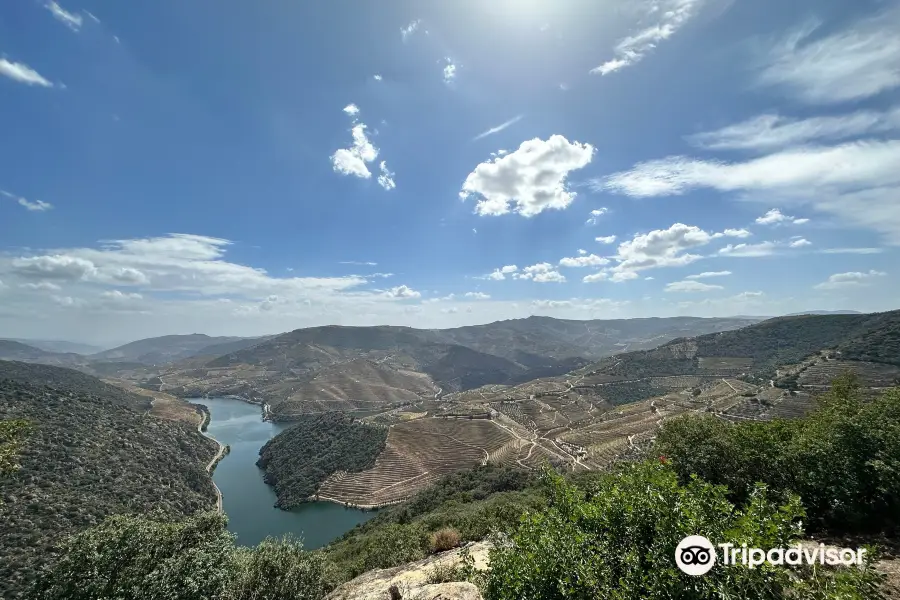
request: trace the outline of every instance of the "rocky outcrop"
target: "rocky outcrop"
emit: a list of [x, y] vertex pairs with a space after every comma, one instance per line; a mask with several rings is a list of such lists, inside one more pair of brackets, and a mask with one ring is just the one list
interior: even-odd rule
[[467, 549], [476, 570], [486, 570], [488, 566], [488, 554], [492, 544], [486, 541], [474, 543], [411, 563], [388, 569], [377, 569], [366, 573], [340, 586], [327, 596], [326, 600], [479, 600], [483, 598], [476, 586], [468, 582], [431, 583], [437, 573], [449, 573], [461, 565], [463, 558], [463, 550]]

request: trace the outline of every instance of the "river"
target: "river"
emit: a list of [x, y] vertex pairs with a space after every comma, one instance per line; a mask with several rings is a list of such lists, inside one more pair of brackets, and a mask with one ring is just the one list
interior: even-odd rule
[[308, 549], [320, 548], [360, 523], [372, 518], [376, 513], [372, 511], [362, 511], [327, 502], [310, 502], [288, 512], [275, 508], [276, 496], [272, 488], [263, 482], [263, 471], [256, 466], [260, 448], [271, 438], [291, 425], [262, 421], [260, 407], [237, 399], [217, 398], [199, 398], [190, 401], [208, 406], [212, 418], [206, 432], [222, 443], [230, 446], [230, 452], [215, 468], [213, 479], [222, 492], [224, 510], [229, 520], [228, 529], [237, 535], [237, 542], [242, 545], [254, 546], [268, 536], [280, 536], [290, 533], [303, 538], [304, 547]]

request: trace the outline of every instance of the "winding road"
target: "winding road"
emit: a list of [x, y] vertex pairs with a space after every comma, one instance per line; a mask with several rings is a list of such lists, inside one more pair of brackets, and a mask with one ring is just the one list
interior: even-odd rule
[[[212, 479], [212, 471], [218, 460], [220, 460], [224, 454], [225, 450], [225, 446], [220, 442], [202, 430], [204, 418], [201, 416], [200, 422], [198, 424], [198, 432], [205, 437], [214, 441], [218, 446], [218, 450], [216, 454], [206, 467], [206, 470]], [[223, 513], [223, 499], [221, 491], [213, 480], [212, 482], [217, 496], [217, 510], [219, 513]]]

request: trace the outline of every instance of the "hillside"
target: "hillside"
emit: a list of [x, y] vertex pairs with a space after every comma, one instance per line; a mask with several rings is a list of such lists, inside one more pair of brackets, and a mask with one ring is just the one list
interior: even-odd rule
[[58, 340], [38, 340], [15, 338], [3, 338], [6, 340], [19, 342], [48, 352], [59, 353], [70, 353], [86, 355], [102, 352], [105, 348], [88, 344]]
[[118, 361], [135, 362], [153, 365], [166, 363], [196, 355], [201, 353], [209, 355], [216, 352], [206, 350], [217, 345], [239, 342], [247, 343], [248, 338], [229, 336], [210, 337], [204, 334], [191, 334], [187, 335], [169, 335], [139, 340], [89, 356], [90, 360], [106, 362]]
[[[394, 326], [358, 327], [327, 326], [300, 329], [267, 339], [210, 360], [185, 359], [146, 375], [141, 381], [138, 373], [126, 375], [137, 384], [182, 396], [235, 395], [269, 404], [272, 419], [290, 419], [299, 413], [326, 410], [353, 411], [396, 408], [444, 394], [477, 388], [488, 384], [509, 385], [544, 377], [558, 376], [588, 364], [589, 360], [636, 347], [653, 347], [675, 337], [730, 329], [754, 322], [749, 320], [682, 318], [579, 321], [532, 317], [461, 328], [424, 330]], [[361, 367], [363, 360], [378, 368]], [[392, 380], [406, 381], [397, 385], [384, 382]]]
[[159, 419], [148, 415], [149, 399], [126, 392], [77, 371], [49, 366], [0, 361], [0, 419], [26, 419], [32, 426], [19, 452], [20, 469], [0, 481], [0, 597], [12, 599], [52, 556], [51, 550], [63, 535], [94, 525], [110, 514], [160, 512], [175, 518], [214, 506], [216, 495], [204, 467], [217, 450], [215, 444], [197, 433], [195, 426]]
[[80, 365], [86, 363], [86, 359], [82, 356], [74, 353], [64, 353], [48, 351], [18, 341], [8, 340], [0, 340], [0, 360], [12, 360], [68, 366]]

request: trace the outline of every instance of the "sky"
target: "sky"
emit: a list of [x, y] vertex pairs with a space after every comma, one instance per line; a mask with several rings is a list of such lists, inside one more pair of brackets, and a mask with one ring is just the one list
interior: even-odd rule
[[447, 327], [538, 315], [580, 319], [674, 316], [776, 315], [809, 310], [883, 311], [898, 308], [900, 233], [900, 0], [517, 0], [266, 2], [219, 0], [131, 2], [18, 0], [0, 3], [0, 336], [105, 344], [164, 334], [261, 335], [324, 324]]

